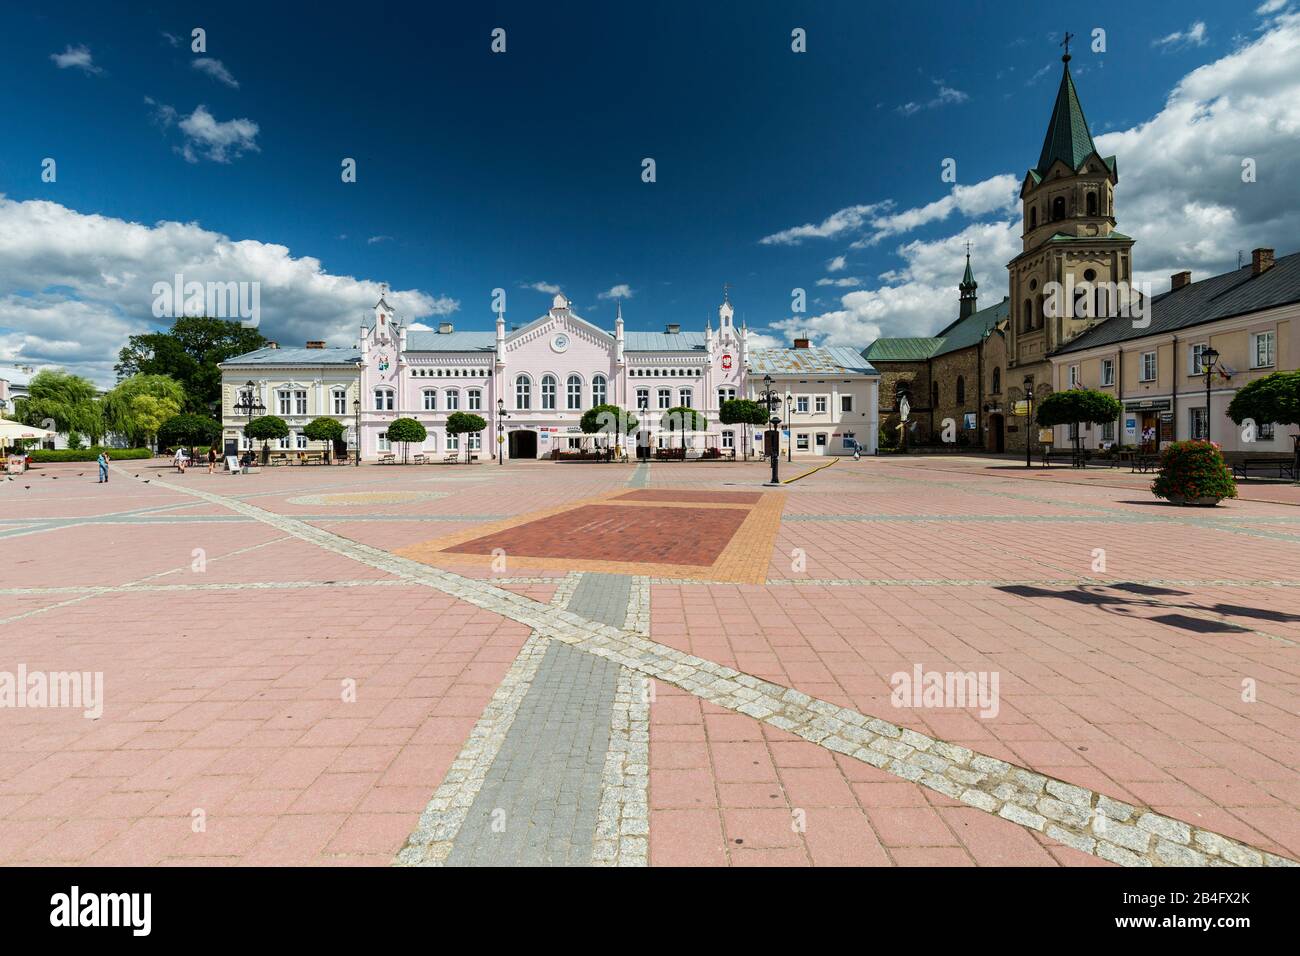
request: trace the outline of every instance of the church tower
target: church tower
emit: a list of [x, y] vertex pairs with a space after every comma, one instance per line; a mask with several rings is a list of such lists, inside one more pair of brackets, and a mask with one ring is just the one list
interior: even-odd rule
[[1008, 264], [1011, 313], [1007, 331], [1009, 385], [1020, 388], [1032, 377], [1036, 395], [1051, 381], [1048, 354], [1125, 306], [1132, 277], [1132, 238], [1117, 231], [1113, 198], [1118, 176], [1116, 158], [1098, 155], [1070, 71], [1069, 34], [1065, 35], [1062, 76], [1037, 165], [1026, 172], [1020, 193], [1023, 209], [1022, 252]]
[[974, 278], [971, 266], [968, 242], [965, 273], [959, 286], [960, 294], [960, 319], [965, 319], [977, 310], [977, 283]]

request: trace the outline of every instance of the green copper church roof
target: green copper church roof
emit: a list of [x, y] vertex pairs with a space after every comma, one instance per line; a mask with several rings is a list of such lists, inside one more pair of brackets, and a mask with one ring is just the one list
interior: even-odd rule
[[1096, 151], [1069, 69], [1067, 56], [1056, 100], [1035, 172], [1039, 177], [1044, 176], [1052, 163], [1059, 159], [1073, 170], [1077, 170], [1087, 156]]
[[965, 289], [969, 288], [973, 288], [977, 286], [971, 266], [970, 257], [968, 252], [966, 263], [965, 272], [959, 288]]

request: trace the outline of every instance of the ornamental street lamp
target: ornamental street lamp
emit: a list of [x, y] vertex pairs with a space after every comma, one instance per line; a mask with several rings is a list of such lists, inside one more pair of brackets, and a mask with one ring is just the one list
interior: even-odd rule
[[1024, 379], [1026, 407], [1026, 433], [1025, 437], [1026, 443], [1026, 468], [1032, 468], [1032, 441], [1029, 433], [1034, 423], [1034, 393], [1032, 376]]
[[772, 477], [771, 485], [779, 484], [778, 470], [779, 458], [779, 433], [776, 428], [780, 423], [780, 418], [771, 412], [776, 408], [780, 408], [781, 398], [773, 389], [773, 379], [769, 374], [763, 377], [764, 389], [760, 394], [760, 400], [767, 408], [770, 415], [770, 428], [765, 436], [765, 454], [771, 453]]
[[787, 442], [787, 460], [792, 463], [792, 455], [794, 439], [793, 427], [793, 397], [788, 390], [785, 396], [786, 409], [787, 413], [786, 418], [786, 424], [789, 435]]
[[497, 403], [497, 420], [496, 425], [498, 449], [498, 464], [503, 465], [504, 426], [504, 422], [509, 416], [505, 409], [504, 398], [498, 398]]
[[[254, 381], [248, 380], [243, 389], [243, 397], [233, 407], [235, 412], [246, 414], [249, 425], [254, 417], [260, 415], [266, 411], [266, 407], [259, 399], [257, 395], [257, 387]], [[247, 436], [247, 423], [244, 434], [249, 446], [247, 452], [245, 464], [247, 465], [252, 456], [251, 438]]]
[[1216, 365], [1220, 354], [1211, 346], [1207, 346], [1201, 353], [1201, 359], [1205, 375], [1206, 391], [1205, 424], [1205, 439], [1208, 443], [1211, 439], [1210, 420], [1212, 372]]
[[361, 400], [358, 398], [353, 401], [355, 422], [354, 429], [355, 436], [354, 441], [355, 446], [354, 453], [354, 467], [359, 467], [361, 455], [361, 431], [360, 416]]

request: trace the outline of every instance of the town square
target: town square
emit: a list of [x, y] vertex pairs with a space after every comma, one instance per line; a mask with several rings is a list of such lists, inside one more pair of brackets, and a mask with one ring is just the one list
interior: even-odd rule
[[[569, 7], [380, 4], [344, 15], [248, 7], [10, 12], [1, 98], [19, 134], [0, 148], [0, 863], [18, 877], [0, 904], [20, 925], [198, 940], [216, 899], [232, 933], [255, 914], [334, 942], [450, 904], [467, 919], [499, 921], [499, 895], [552, 906], [595, 876], [602, 894], [666, 876], [741, 893], [750, 867], [803, 910], [886, 906], [908, 925], [934, 919], [1088, 935], [1144, 928], [1230, 931], [1284, 925], [1300, 864], [1300, 241], [1300, 7], [1286, 0], [1222, 9], [1204, 0], [1095, 11], [940, 3], [871, 12], [852, 2], [663, 5], [644, 12], [582, 1]], [[567, 871], [551, 886], [473, 882], [536, 867]]]

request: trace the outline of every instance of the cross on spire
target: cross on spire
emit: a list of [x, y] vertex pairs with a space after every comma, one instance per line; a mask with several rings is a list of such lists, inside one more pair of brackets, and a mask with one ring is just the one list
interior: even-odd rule
[[1072, 34], [1067, 31], [1060, 45], [1064, 46], [1064, 54], [1062, 58], [1064, 62], [1068, 63], [1071, 58], [1069, 51], [1069, 47], [1070, 41], [1074, 38], [1074, 34]]
[[729, 283], [724, 282], [724, 302], [729, 302]]

